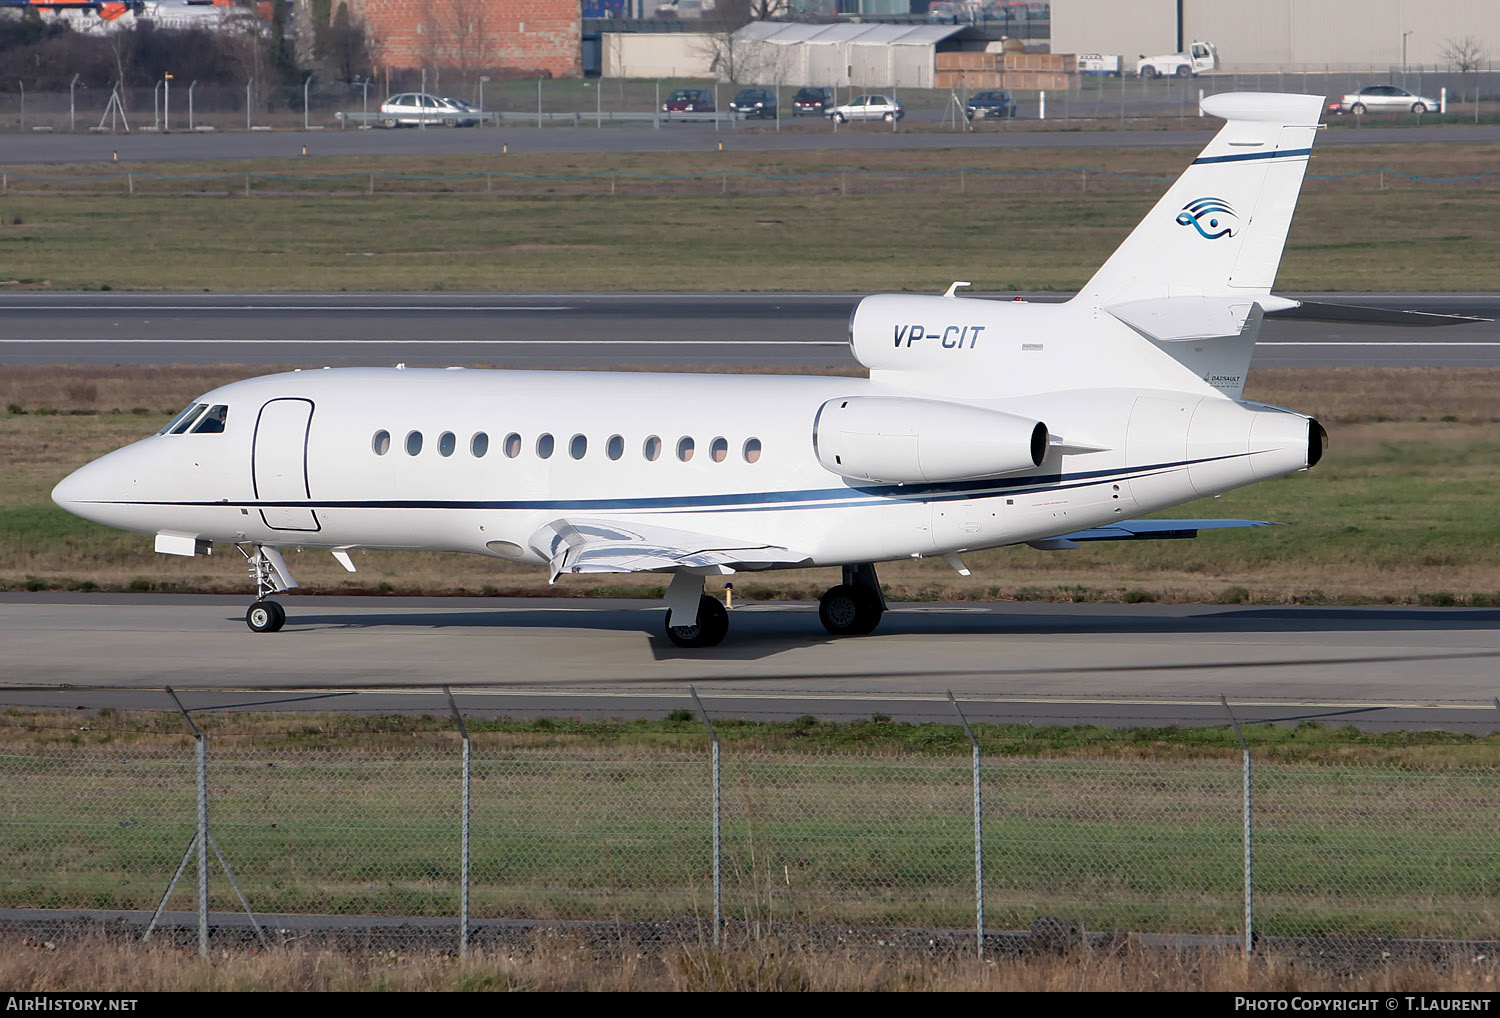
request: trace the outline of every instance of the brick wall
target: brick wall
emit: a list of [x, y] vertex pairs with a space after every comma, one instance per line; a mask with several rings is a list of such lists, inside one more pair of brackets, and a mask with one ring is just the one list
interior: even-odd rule
[[400, 68], [441, 67], [474, 70], [505, 70], [566, 76], [581, 76], [581, 0], [347, 0], [352, 15], [364, 22], [373, 57], [378, 67]]

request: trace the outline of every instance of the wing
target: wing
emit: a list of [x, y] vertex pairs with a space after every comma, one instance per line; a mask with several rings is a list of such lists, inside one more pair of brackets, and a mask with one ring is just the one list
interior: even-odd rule
[[1125, 520], [1102, 526], [1061, 535], [1043, 540], [1027, 542], [1030, 546], [1046, 550], [1059, 550], [1076, 547], [1078, 543], [1100, 541], [1187, 539], [1195, 538], [1200, 530], [1277, 526], [1282, 524], [1265, 521], [1226, 519], [1152, 520]]
[[618, 573], [690, 569], [726, 573], [745, 567], [804, 564], [811, 559], [806, 554], [776, 545], [613, 519], [562, 518], [543, 525], [528, 540], [534, 550], [549, 559], [549, 583], [562, 573]]

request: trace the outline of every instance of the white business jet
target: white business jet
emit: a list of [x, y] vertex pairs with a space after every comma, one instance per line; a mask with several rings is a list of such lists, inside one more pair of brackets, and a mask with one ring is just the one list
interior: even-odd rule
[[258, 591], [246, 619], [254, 632], [278, 631], [287, 615], [269, 595], [296, 587], [280, 549], [325, 548], [352, 572], [352, 549], [416, 549], [464, 552], [545, 566], [553, 580], [562, 573], [668, 573], [666, 635], [679, 647], [713, 646], [728, 632], [725, 606], [704, 594], [704, 577], [756, 570], [840, 565], [844, 580], [821, 597], [820, 620], [836, 636], [872, 632], [885, 609], [874, 563], [938, 555], [964, 574], [963, 552], [1006, 545], [1067, 548], [1081, 541], [1185, 537], [1210, 527], [1257, 525], [1239, 520], [1134, 520], [1141, 515], [1313, 466], [1326, 447], [1325, 429], [1305, 415], [1240, 399], [1262, 316], [1298, 306], [1270, 293], [1322, 110], [1322, 96], [1235, 93], [1208, 97], [1202, 107], [1228, 122], [1078, 295], [1058, 305], [970, 299], [954, 295], [871, 295], [852, 314], [850, 343], [868, 378], [470, 370], [330, 369], [283, 373], [234, 383], [204, 394], [158, 434], [88, 464], [58, 484], [52, 497], [64, 509], [95, 522], [154, 534], [158, 552], [191, 556], [231, 542], [248, 558]]

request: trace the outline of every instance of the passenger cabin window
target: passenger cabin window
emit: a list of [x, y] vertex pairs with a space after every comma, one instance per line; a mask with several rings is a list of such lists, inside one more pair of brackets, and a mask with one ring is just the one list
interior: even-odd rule
[[539, 458], [544, 459], [548, 459], [553, 453], [555, 444], [554, 437], [549, 433], [545, 433], [539, 436], [536, 445], [536, 453]]
[[622, 436], [618, 435], [614, 435], [609, 438], [606, 448], [608, 459], [617, 461], [622, 458], [625, 448], [625, 442]]
[[756, 463], [760, 459], [761, 453], [761, 441], [756, 438], [751, 438], [746, 441], [743, 447], [743, 458], [748, 463]]
[[422, 448], [423, 442], [423, 437], [420, 431], [411, 431], [406, 437], [405, 447], [408, 455], [415, 456], [419, 454]]
[[677, 456], [681, 462], [687, 462], [691, 460], [694, 454], [695, 448], [694, 440], [690, 437], [682, 437], [677, 444]]
[[379, 430], [374, 435], [372, 439], [372, 449], [376, 455], [381, 456], [386, 455], [390, 447], [390, 433], [385, 430]]
[[717, 463], [724, 462], [727, 457], [728, 445], [727, 440], [722, 437], [717, 437], [712, 441], [710, 452], [712, 461]]
[[648, 461], [656, 461], [661, 454], [662, 448], [662, 440], [657, 436], [654, 435], [647, 438], [643, 445], [643, 456]]
[[470, 446], [472, 455], [476, 458], [482, 458], [487, 454], [489, 440], [486, 432], [478, 432], [473, 435]]
[[193, 430], [193, 434], [216, 434], [223, 433], [226, 426], [228, 409], [226, 405], [214, 405], [202, 417], [197, 425]]
[[520, 435], [516, 433], [511, 433], [506, 436], [503, 445], [504, 455], [508, 458], [515, 458], [520, 455], [522, 448], [522, 439]]
[[192, 403], [169, 422], [158, 434], [163, 435], [170, 433], [180, 434], [179, 426], [184, 429], [207, 405], [200, 403]]
[[587, 454], [587, 439], [583, 434], [579, 434], [572, 437], [570, 441], [569, 452], [570, 456], [575, 460], [581, 460]]
[[456, 448], [456, 438], [453, 432], [445, 432], [441, 434], [439, 441], [439, 453], [444, 457], [448, 457], [452, 455]]

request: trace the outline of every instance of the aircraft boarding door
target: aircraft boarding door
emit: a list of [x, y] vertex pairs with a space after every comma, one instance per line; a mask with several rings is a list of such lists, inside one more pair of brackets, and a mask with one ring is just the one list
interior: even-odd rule
[[[312, 402], [304, 399], [287, 398], [270, 401], [263, 406], [257, 422], [252, 454], [254, 492], [258, 502], [305, 503], [310, 499], [306, 465], [308, 435], [313, 408]], [[304, 532], [321, 530], [313, 510], [300, 506], [273, 506], [263, 506], [260, 511], [265, 524], [272, 529]]]

